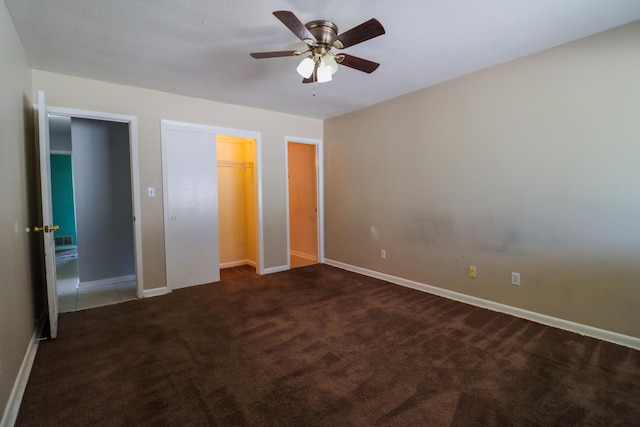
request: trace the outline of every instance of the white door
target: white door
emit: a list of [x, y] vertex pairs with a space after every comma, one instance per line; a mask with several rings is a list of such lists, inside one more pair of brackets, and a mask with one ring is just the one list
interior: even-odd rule
[[44, 248], [46, 285], [47, 289], [50, 332], [50, 336], [52, 339], [57, 337], [58, 315], [58, 305], [56, 283], [56, 272], [55, 249], [54, 237], [53, 233], [58, 227], [53, 225], [50, 174], [49, 123], [44, 91], [38, 91], [39, 150], [41, 201], [42, 219], [44, 224], [34, 227], [34, 231], [42, 233]]
[[167, 287], [173, 289], [220, 281], [219, 263], [217, 165], [216, 146], [216, 134], [211, 127], [162, 120], [162, 125], [163, 173], [164, 191], [165, 243]]

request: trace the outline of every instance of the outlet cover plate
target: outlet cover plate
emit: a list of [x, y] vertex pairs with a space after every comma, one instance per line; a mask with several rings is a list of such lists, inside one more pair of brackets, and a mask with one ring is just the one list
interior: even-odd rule
[[477, 274], [477, 268], [474, 266], [469, 266], [468, 270], [468, 274], [469, 278], [476, 278]]

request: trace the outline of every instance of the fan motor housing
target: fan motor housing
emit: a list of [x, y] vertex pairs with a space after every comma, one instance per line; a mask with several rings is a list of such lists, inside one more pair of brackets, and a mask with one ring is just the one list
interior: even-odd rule
[[332, 46], [335, 41], [337, 37], [338, 31], [337, 25], [329, 21], [323, 20], [316, 20], [305, 24], [305, 26], [317, 40], [317, 44], [323, 46], [327, 47]]

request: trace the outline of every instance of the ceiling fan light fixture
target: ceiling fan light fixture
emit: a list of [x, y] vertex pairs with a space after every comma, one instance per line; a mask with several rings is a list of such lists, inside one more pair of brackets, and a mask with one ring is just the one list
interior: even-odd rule
[[317, 80], [319, 83], [323, 83], [328, 82], [332, 80], [332, 75], [331, 68], [325, 65], [321, 62], [321, 63], [318, 68], [317, 73]]
[[331, 74], [335, 74], [336, 73], [338, 69], [338, 65], [335, 59], [331, 53], [326, 53], [321, 59], [321, 66], [327, 68]]
[[304, 78], [310, 78], [313, 73], [315, 67], [315, 63], [311, 57], [307, 57], [301, 61], [296, 70], [297, 70], [298, 74]]
[[334, 55], [330, 50], [334, 48], [341, 49], [350, 47], [379, 36], [385, 34], [384, 28], [377, 19], [373, 18], [342, 33], [338, 33], [338, 27], [332, 22], [325, 20], [315, 20], [305, 24], [291, 11], [279, 10], [272, 13], [279, 20], [296, 36], [307, 45], [307, 49], [303, 51], [295, 50], [250, 53], [251, 57], [258, 59], [265, 58], [286, 57], [303, 55], [310, 53], [308, 57], [303, 59], [296, 69], [298, 74], [303, 77], [302, 83], [327, 82], [332, 80], [332, 75], [337, 72], [339, 64], [366, 73], [371, 73], [377, 69], [380, 64], [368, 60], [345, 54]]

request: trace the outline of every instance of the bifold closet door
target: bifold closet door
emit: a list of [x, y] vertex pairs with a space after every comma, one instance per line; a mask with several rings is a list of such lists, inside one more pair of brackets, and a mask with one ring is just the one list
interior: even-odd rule
[[202, 126], [163, 121], [162, 128], [165, 234], [165, 242], [167, 285], [169, 289], [174, 289], [219, 281], [218, 201], [216, 136], [212, 129]]

